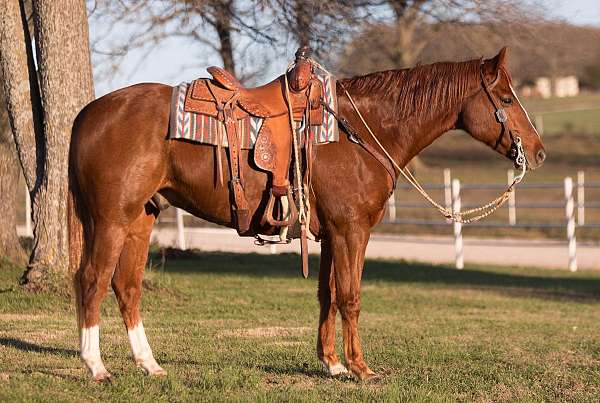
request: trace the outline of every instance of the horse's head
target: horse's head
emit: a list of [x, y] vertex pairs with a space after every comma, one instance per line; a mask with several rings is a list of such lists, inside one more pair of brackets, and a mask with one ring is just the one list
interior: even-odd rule
[[494, 58], [482, 61], [480, 68], [480, 90], [466, 100], [461, 111], [459, 122], [459, 127], [465, 130], [473, 137], [487, 144], [499, 153], [514, 161], [516, 165], [521, 165], [518, 160], [520, 152], [519, 148], [522, 146], [527, 168], [535, 169], [542, 165], [546, 157], [545, 150], [540, 137], [519, 100], [515, 91], [511, 84], [511, 79], [507, 69], [506, 54], [506, 48], [503, 48]]

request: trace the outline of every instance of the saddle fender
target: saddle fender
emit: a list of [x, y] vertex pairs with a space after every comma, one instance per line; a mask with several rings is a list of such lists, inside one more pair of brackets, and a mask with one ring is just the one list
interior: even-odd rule
[[289, 165], [291, 161], [291, 130], [288, 116], [286, 114], [264, 120], [264, 122], [257, 139], [254, 151], [254, 163], [261, 169], [272, 172], [273, 176], [273, 185], [281, 188], [289, 186], [289, 182], [287, 178], [288, 174]]

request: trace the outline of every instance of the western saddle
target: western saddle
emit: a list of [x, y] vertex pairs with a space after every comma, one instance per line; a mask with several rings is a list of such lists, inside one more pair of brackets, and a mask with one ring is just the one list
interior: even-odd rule
[[[295, 62], [287, 72], [270, 83], [254, 88], [246, 88], [229, 72], [219, 67], [208, 67], [208, 72], [212, 75], [212, 79], [199, 79], [192, 82], [186, 95], [184, 109], [189, 112], [213, 116], [223, 123], [229, 149], [230, 189], [233, 194], [232, 209], [238, 233], [243, 234], [248, 232], [251, 218], [244, 190], [244, 166], [240, 162], [241, 147], [236, 122], [249, 116], [264, 118], [254, 149], [254, 161], [257, 167], [271, 173], [270, 197], [261, 222], [262, 225], [268, 224], [273, 227], [286, 227], [293, 224], [298, 217], [288, 177], [290, 166], [295, 132], [299, 126], [308, 129], [309, 125], [321, 125], [323, 120], [323, 106], [321, 102], [323, 91], [321, 83], [315, 75], [307, 46], [296, 51]], [[276, 198], [285, 198], [280, 201], [290, 206], [290, 213], [280, 219], [274, 218], [273, 209]], [[218, 181], [223, 186], [223, 177], [221, 155], [222, 129], [218, 131], [217, 152]], [[303, 178], [296, 178], [297, 183], [302, 183]]]

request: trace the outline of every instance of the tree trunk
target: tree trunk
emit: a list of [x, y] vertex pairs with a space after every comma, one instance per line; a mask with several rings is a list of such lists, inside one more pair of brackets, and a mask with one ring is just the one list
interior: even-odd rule
[[296, 25], [295, 30], [296, 34], [296, 38], [299, 47], [310, 46], [310, 42], [312, 34], [312, 25], [313, 19], [310, 8], [311, 3], [303, 0], [297, 0], [295, 3], [295, 21]]
[[[41, 175], [43, 171], [43, 162], [44, 150], [40, 116], [41, 107], [36, 79], [30, 80], [31, 73], [35, 79], [35, 71], [29, 38], [29, 32], [25, 15], [25, 6], [23, 0], [5, 0], [0, 3], [0, 73], [3, 77], [3, 97], [6, 101], [6, 106], [14, 141], [3, 141], [6, 150], [16, 148], [30, 193], [39, 186]], [[7, 174], [7, 182], [2, 185], [3, 189], [2, 194], [7, 194], [8, 199], [7, 204], [13, 205], [16, 192], [10, 191], [11, 187], [17, 187], [14, 183], [17, 179], [11, 177], [12, 173], [2, 171], [0, 175], [4, 178]], [[16, 166], [7, 156], [6, 163], [2, 156], [2, 168], [10, 171], [10, 166]], [[11, 227], [1, 227], [8, 229], [2, 233], [12, 233]], [[7, 186], [6, 193], [3, 186]]]
[[[393, 50], [392, 57], [395, 68], [408, 68], [412, 67], [426, 44], [425, 40], [415, 40], [416, 29], [418, 25], [426, 29], [420, 14], [420, 7], [429, 0], [416, 0], [410, 4], [404, 1], [388, 1], [394, 13], [395, 21], [394, 29], [396, 38], [396, 45]], [[407, 165], [407, 168], [414, 174], [423, 169], [426, 165], [419, 156], [415, 156]]]
[[50, 279], [52, 272], [64, 273], [68, 271], [67, 199], [68, 183], [67, 179], [68, 155], [71, 131], [74, 119], [83, 106], [93, 99], [94, 94], [89, 47], [89, 37], [86, 6], [84, 0], [33, 0], [33, 9], [37, 56], [40, 76], [40, 85], [44, 115], [43, 120], [43, 129], [45, 141], [45, 166], [42, 183], [33, 194], [32, 201], [34, 228], [34, 246], [28, 269], [24, 276], [24, 281], [34, 289]]
[[3, 211], [0, 215], [0, 258], [6, 258], [16, 264], [23, 265], [27, 263], [27, 257], [25, 252], [20, 244], [16, 230], [17, 218], [17, 198], [20, 168], [16, 153], [16, 149], [8, 120], [8, 116], [4, 102], [4, 96], [3, 89], [0, 87], [0, 203], [3, 207]]
[[224, 68], [236, 75], [231, 34], [232, 33], [231, 20], [232, 9], [233, 5], [231, 1], [226, 2], [219, 2], [213, 6], [214, 20], [214, 27], [219, 38], [220, 45], [219, 50], [220, 56], [222, 57]]

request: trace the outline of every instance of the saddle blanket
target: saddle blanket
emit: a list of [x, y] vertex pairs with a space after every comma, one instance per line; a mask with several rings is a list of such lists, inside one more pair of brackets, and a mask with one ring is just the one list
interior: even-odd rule
[[[174, 87], [171, 105], [169, 135], [169, 139], [186, 139], [190, 141], [211, 145], [217, 145], [218, 131], [225, 134], [225, 125], [216, 118], [211, 116], [193, 113], [184, 111], [185, 98], [189, 84], [184, 82]], [[314, 144], [324, 144], [339, 141], [339, 131], [336, 118], [326, 109], [323, 114], [323, 123], [319, 126], [310, 126], [310, 138]], [[240, 143], [242, 149], [253, 149], [263, 123], [263, 118], [248, 116], [237, 121], [237, 133], [241, 136]], [[333, 111], [337, 112], [337, 100], [334, 76], [316, 66], [313, 71], [322, 84], [324, 101]], [[227, 136], [222, 135], [222, 146], [227, 147]]]

